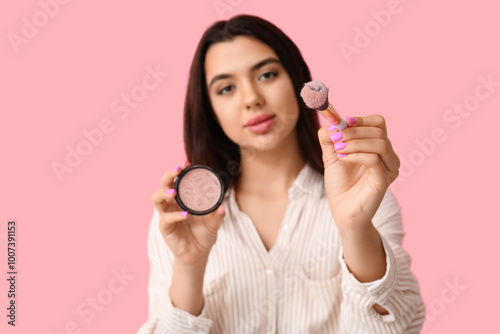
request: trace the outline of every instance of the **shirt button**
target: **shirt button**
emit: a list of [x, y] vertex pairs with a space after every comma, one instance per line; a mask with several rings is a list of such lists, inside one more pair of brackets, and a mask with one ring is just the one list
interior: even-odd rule
[[269, 276], [272, 275], [273, 271], [271, 269], [267, 269], [266, 271], [265, 269], [265, 274]]

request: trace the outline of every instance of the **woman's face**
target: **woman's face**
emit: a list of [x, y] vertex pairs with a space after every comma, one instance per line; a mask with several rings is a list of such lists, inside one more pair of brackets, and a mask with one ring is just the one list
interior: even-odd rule
[[256, 39], [244, 36], [238, 36], [233, 41], [220, 42], [213, 45], [208, 49], [205, 60], [206, 82], [209, 96], [216, 118], [226, 135], [241, 148], [249, 148], [259, 150], [271, 150], [277, 147], [292, 134], [295, 134], [295, 127], [299, 114], [298, 102], [289, 76], [275, 53], [270, 47]]

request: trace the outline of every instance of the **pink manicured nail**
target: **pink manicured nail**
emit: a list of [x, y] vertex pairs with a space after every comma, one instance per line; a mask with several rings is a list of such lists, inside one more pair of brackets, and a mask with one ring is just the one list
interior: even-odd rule
[[190, 161], [185, 161], [182, 167], [183, 168], [185, 168], [189, 162]]
[[188, 212], [186, 211], [182, 211], [180, 214], [181, 216], [186, 217], [188, 214]]
[[220, 215], [224, 215], [225, 211], [225, 207], [223, 205], [222, 210], [220, 213]]
[[332, 124], [331, 124], [328, 129], [329, 132], [331, 132], [335, 130], [337, 128]]
[[180, 169], [180, 166], [177, 166], [173, 168], [173, 171], [176, 172]]
[[343, 134], [340, 132], [338, 132], [333, 134], [332, 133], [331, 138], [332, 142], [335, 142], [341, 140], [343, 138]]
[[347, 154], [339, 153], [337, 155], [338, 158], [342, 158], [347, 156]]
[[336, 151], [344, 149], [346, 147], [346, 143], [345, 142], [341, 142], [340, 143], [336, 143], [334, 144], [335, 150], [338, 150]]
[[357, 120], [355, 118], [351, 117], [346, 117], [346, 119], [349, 123], [354, 124], [358, 123], [357, 122]]
[[168, 189], [167, 192], [169, 195], [173, 195], [175, 193], [175, 189]]

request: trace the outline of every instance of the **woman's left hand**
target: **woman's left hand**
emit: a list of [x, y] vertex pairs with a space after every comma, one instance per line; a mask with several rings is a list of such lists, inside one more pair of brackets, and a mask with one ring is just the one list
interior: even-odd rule
[[338, 227], [346, 229], [362, 227], [372, 224], [372, 220], [389, 186], [397, 177], [399, 173], [400, 161], [393, 149], [392, 145], [387, 136], [387, 131], [384, 117], [380, 115], [370, 115], [363, 117], [349, 117], [345, 119], [349, 127], [341, 131], [336, 129], [329, 131], [327, 126], [320, 128], [318, 135], [323, 153], [323, 159], [325, 170], [324, 180], [330, 208], [334, 219]]

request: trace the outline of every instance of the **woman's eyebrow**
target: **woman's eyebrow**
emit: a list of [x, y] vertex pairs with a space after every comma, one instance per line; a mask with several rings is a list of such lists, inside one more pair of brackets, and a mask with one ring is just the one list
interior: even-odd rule
[[[277, 59], [273, 57], [269, 57], [265, 59], [252, 66], [250, 70], [251, 72], [255, 71], [264, 66], [270, 63], [276, 63], [281, 65], [281, 62]], [[215, 76], [214, 76], [210, 82], [209, 87], [210, 88], [216, 81], [232, 77], [232, 75], [226, 74], [220, 74]]]

